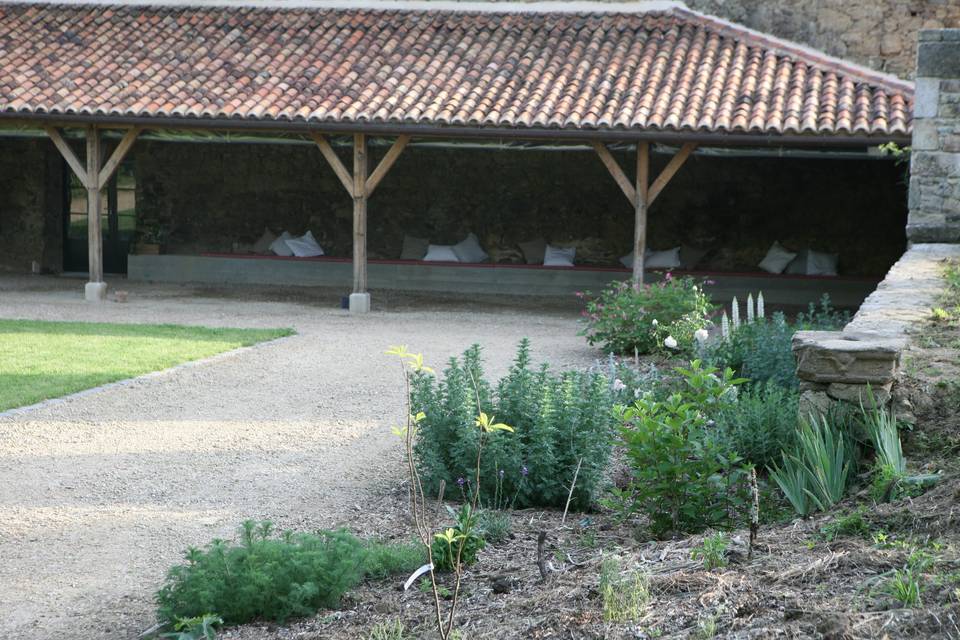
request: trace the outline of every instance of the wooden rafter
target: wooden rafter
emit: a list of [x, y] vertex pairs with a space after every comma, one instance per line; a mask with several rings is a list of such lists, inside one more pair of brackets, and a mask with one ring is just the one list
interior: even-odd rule
[[354, 182], [353, 178], [328, 141], [322, 134], [316, 133], [309, 134], [319, 148], [321, 152], [348, 193], [353, 197], [354, 195]]
[[635, 184], [631, 184], [626, 174], [606, 146], [598, 141], [594, 141], [593, 148], [635, 210], [633, 278], [637, 283], [643, 283], [643, 268], [646, 243], [647, 212], [652, 204], [696, 148], [697, 143], [685, 143], [653, 182], [649, 182], [649, 142], [637, 142], [637, 168]]
[[692, 153], [697, 147], [697, 143], [685, 143], [669, 162], [650, 187], [647, 202], [648, 207], [652, 204]]
[[48, 127], [45, 129], [48, 136], [77, 177], [84, 186], [89, 188], [89, 181], [85, 165], [78, 158], [70, 146], [63, 137], [59, 130], [53, 127]]
[[603, 163], [606, 167], [631, 204], [635, 204], [636, 200], [636, 190], [631, 184], [629, 179], [624, 172], [616, 160], [604, 144], [600, 142], [594, 142], [593, 147]]
[[[697, 143], [685, 143], [669, 162], [653, 182], [649, 184], [649, 152], [638, 153], [637, 184], [642, 195], [646, 196], [644, 200], [647, 207], [652, 204], [696, 148]], [[629, 179], [619, 164], [604, 144], [600, 142], [592, 142], [593, 146], [601, 160], [608, 170], [631, 204], [635, 206], [637, 202], [637, 187], [631, 184]], [[648, 150], [648, 143], [642, 142], [638, 144], [638, 151], [642, 148]]]
[[140, 128], [132, 128], [127, 130], [120, 142], [114, 150], [111, 155], [98, 174], [97, 187], [101, 189], [105, 188], [107, 184], [135, 142], [141, 130]]
[[366, 181], [365, 186], [365, 195], [369, 198], [378, 185], [392, 167], [410, 140], [410, 135], [401, 135], [395, 141]]

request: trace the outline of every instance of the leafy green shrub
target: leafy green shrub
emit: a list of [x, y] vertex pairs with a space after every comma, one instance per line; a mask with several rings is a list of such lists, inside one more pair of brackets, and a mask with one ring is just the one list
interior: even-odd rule
[[697, 532], [709, 527], [722, 528], [730, 526], [738, 515], [746, 515], [746, 495], [742, 480], [746, 470], [735, 454], [727, 454], [713, 431], [711, 418], [729, 407], [736, 399], [736, 387], [742, 380], [734, 379], [732, 369], [718, 377], [716, 369], [703, 367], [699, 361], [693, 361], [689, 369], [677, 369], [685, 378], [686, 388], [661, 401], [646, 397], [639, 398], [632, 406], [618, 409], [622, 423], [621, 436], [633, 475], [630, 487], [619, 492], [621, 501], [629, 500], [629, 509], [638, 509], [648, 515], [650, 531], [657, 536], [673, 533]]
[[798, 313], [795, 323], [798, 330], [822, 330], [826, 331], [842, 329], [851, 319], [849, 311], [842, 311], [835, 309], [832, 305], [829, 294], [823, 293], [818, 305], [812, 302], [809, 303], [807, 311]]
[[582, 459], [571, 506], [585, 508], [595, 501], [603, 481], [615, 431], [610, 384], [601, 374], [570, 371], [554, 375], [545, 365], [536, 370], [531, 368], [529, 342], [523, 339], [512, 367], [494, 390], [483, 374], [480, 346], [471, 346], [460, 359], [451, 359], [441, 380], [426, 372], [416, 372], [411, 379], [411, 411], [425, 415], [418, 423], [415, 458], [425, 491], [436, 496], [444, 482], [449, 496], [451, 489], [461, 491], [465, 497], [472, 495], [480, 433], [474, 425], [478, 402], [499, 420], [513, 426], [513, 432], [494, 432], [484, 436], [481, 478], [496, 478], [496, 482], [483, 482], [480, 494], [481, 506], [491, 508], [543, 506], [563, 507], [578, 464]]
[[729, 538], [723, 532], [719, 532], [713, 535], [707, 536], [701, 544], [691, 550], [691, 560], [702, 560], [704, 568], [708, 571], [717, 568], [726, 566], [726, 552], [730, 542]]
[[[157, 596], [159, 619], [165, 621], [194, 618], [214, 611], [228, 624], [237, 624], [259, 619], [282, 621], [292, 617], [311, 615], [319, 609], [337, 607], [343, 593], [360, 582], [367, 574], [386, 575], [387, 570], [404, 573], [414, 570], [423, 560], [423, 554], [390, 553], [380, 545], [364, 542], [343, 530], [296, 534], [289, 532], [275, 538], [271, 523], [247, 521], [242, 526], [240, 544], [232, 545], [216, 539], [203, 550], [192, 548], [186, 554], [187, 564], [173, 566]], [[398, 558], [404, 558], [404, 567]]]
[[175, 631], [171, 632], [162, 633], [159, 637], [165, 640], [215, 640], [217, 633], [217, 628], [223, 624], [223, 620], [220, 617], [213, 614], [208, 614], [187, 619], [179, 619], [173, 626]]
[[[693, 352], [696, 342], [694, 335], [696, 331], [707, 327], [712, 306], [700, 283], [689, 277], [673, 278], [668, 274], [662, 282], [636, 287], [632, 280], [613, 282], [596, 297], [591, 299], [589, 292], [579, 295], [586, 300], [582, 321], [583, 327], [580, 332], [591, 345], [600, 344], [605, 352], [631, 355], [636, 351], [642, 354], [656, 353], [689, 354]], [[677, 344], [670, 348], [668, 338], [675, 340]]]
[[632, 358], [619, 358], [613, 354], [609, 354], [604, 361], [597, 361], [589, 371], [603, 374], [609, 382], [614, 404], [629, 404], [642, 395], [651, 394], [661, 398], [669, 394], [669, 383], [654, 363], [631, 363]]
[[763, 468], [775, 462], [779, 457], [780, 451], [793, 448], [796, 438], [799, 394], [796, 390], [779, 386], [771, 381], [749, 387], [741, 392], [736, 403], [721, 411], [717, 419], [718, 430], [721, 438], [731, 450], [750, 463]]
[[782, 451], [782, 467], [775, 465], [770, 469], [770, 475], [779, 486], [798, 514], [805, 517], [815, 509], [826, 510], [841, 500], [845, 491], [853, 459], [853, 449], [840, 430], [831, 425], [826, 418], [816, 419], [811, 418], [810, 422], [802, 419], [798, 433], [798, 441], [792, 452]]
[[715, 366], [732, 368], [738, 375], [747, 378], [754, 384], [771, 382], [781, 386], [793, 388], [798, 386], [796, 375], [796, 363], [792, 350], [792, 338], [795, 331], [787, 322], [785, 317], [781, 312], [773, 313], [770, 319], [758, 319], [751, 323], [742, 324], [727, 337], [716, 341], [708, 349], [707, 360]]
[[864, 517], [865, 511], [862, 507], [846, 514], [839, 515], [831, 522], [821, 527], [820, 533], [826, 541], [832, 541], [840, 537], [861, 537], [865, 539], [869, 539], [873, 532], [868, 522]]
[[464, 504], [458, 512], [447, 506], [448, 512], [455, 520], [455, 525], [435, 535], [432, 545], [432, 557], [436, 571], [453, 571], [459, 561], [462, 565], [467, 566], [474, 564], [477, 559], [477, 555], [485, 546], [485, 540], [478, 525], [478, 516], [473, 513], [469, 504]]

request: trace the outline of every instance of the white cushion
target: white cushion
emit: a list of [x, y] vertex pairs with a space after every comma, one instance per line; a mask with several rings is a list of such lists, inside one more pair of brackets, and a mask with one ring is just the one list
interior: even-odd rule
[[486, 261], [489, 256], [482, 248], [476, 235], [471, 232], [464, 240], [457, 244], [453, 245], [452, 249], [460, 262], [469, 263], [480, 263]]
[[263, 233], [259, 239], [253, 244], [252, 249], [253, 253], [264, 254], [269, 252], [271, 246], [277, 237], [269, 228], [265, 228]]
[[648, 249], [645, 253], [644, 264], [645, 268], [655, 268], [674, 269], [681, 266], [680, 253], [680, 246], [668, 250], [660, 251], [653, 251]]
[[768, 251], [765, 257], [758, 265], [761, 269], [773, 274], [781, 274], [791, 261], [797, 257], [796, 253], [787, 250], [775, 241]]
[[808, 254], [807, 269], [807, 275], [813, 275], [836, 276], [837, 272], [838, 254], [829, 254], [810, 250]]
[[547, 245], [545, 251], [543, 266], [550, 266], [573, 267], [574, 263], [576, 247], [555, 247], [551, 245]]
[[837, 269], [838, 255], [819, 252], [807, 249], [799, 252], [797, 257], [790, 263], [786, 270], [787, 274], [837, 276]]
[[426, 254], [423, 258], [423, 261], [452, 262], [459, 262], [459, 260], [451, 245], [436, 245], [430, 244]]
[[285, 230], [269, 247], [274, 254], [280, 256], [288, 257], [293, 255], [292, 249], [288, 246], [286, 241], [292, 238], [291, 234]]
[[304, 235], [298, 238], [290, 238], [285, 241], [287, 245], [296, 257], [312, 257], [324, 255], [324, 251], [316, 241], [311, 231], [308, 230]]

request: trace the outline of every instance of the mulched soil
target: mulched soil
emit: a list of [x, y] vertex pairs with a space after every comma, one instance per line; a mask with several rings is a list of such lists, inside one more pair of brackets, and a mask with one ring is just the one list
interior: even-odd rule
[[[829, 513], [809, 519], [761, 527], [751, 558], [747, 531], [731, 532], [727, 566], [708, 571], [690, 553], [708, 534], [667, 541], [649, 541], [640, 523], [617, 524], [607, 513], [569, 514], [564, 524], [558, 511], [520, 510], [511, 514], [513, 533], [509, 540], [483, 550], [477, 564], [466, 572], [456, 621], [465, 639], [566, 638], [820, 638], [831, 640], [890, 638], [960, 639], [960, 468], [955, 459], [960, 447], [960, 376], [960, 327], [930, 327], [906, 354], [901, 397], [917, 423], [912, 432], [904, 432], [905, 449], [914, 471], [942, 474], [942, 481], [922, 496], [873, 505], [865, 488]], [[365, 584], [349, 594], [343, 608], [285, 626], [250, 625], [223, 633], [223, 639], [327, 639], [366, 638], [377, 623], [402, 621], [410, 638], [434, 638], [431, 597], [414, 586], [404, 593], [401, 578]], [[604, 622], [599, 587], [600, 563], [610, 555], [617, 557], [624, 572], [639, 570], [647, 577], [651, 597], [640, 619], [627, 623]], [[353, 528], [360, 534], [389, 531], [394, 538], [410, 538], [403, 483], [358, 513]], [[904, 607], [888, 593], [891, 578], [919, 548], [931, 561], [921, 572], [921, 606]], [[829, 540], [822, 529], [860, 507], [870, 531]], [[542, 530], [548, 533], [546, 555], [551, 571], [543, 580], [537, 565], [537, 537]]]

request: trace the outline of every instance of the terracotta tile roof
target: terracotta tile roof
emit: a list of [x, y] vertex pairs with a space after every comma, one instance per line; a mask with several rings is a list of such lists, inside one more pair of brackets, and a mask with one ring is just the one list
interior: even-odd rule
[[908, 134], [911, 120], [912, 84], [678, 6], [631, 13], [606, 13], [294, 8], [0, 4], [0, 112], [20, 114], [62, 114], [356, 124], [375, 123], [520, 129], [735, 132], [765, 134], [874, 135], [879, 137]]

